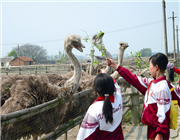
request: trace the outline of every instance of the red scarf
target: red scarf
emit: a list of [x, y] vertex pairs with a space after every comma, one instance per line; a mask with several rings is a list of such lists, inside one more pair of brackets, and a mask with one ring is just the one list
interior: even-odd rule
[[[108, 97], [110, 101], [110, 102], [114, 103], [114, 95], [109, 95]], [[101, 96], [97, 98], [96, 101], [104, 101], [105, 100], [105, 96]]]

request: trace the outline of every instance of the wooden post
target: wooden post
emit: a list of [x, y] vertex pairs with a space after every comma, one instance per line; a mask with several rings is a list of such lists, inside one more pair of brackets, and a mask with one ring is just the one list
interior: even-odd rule
[[46, 68], [46, 73], [48, 73], [47, 70], [47, 65]]
[[19, 75], [21, 75], [21, 69], [19, 65]]
[[139, 106], [139, 92], [136, 90], [138, 89], [136, 89], [132, 86], [131, 85], [131, 89], [134, 94], [131, 95], [131, 100], [132, 104], [131, 111], [131, 118], [133, 123], [137, 125], [138, 124], [140, 123], [140, 119]]
[[178, 25], [176, 25], [176, 32], [177, 40], [176, 38], [177, 42], [177, 61], [179, 65], [179, 60], [180, 62], [179, 57], [179, 46], [178, 33]]
[[37, 75], [37, 65], [35, 68], [35, 75]]
[[67, 130], [65, 134], [64, 140], [67, 140]]
[[6, 68], [6, 75], [8, 75], [8, 68]]

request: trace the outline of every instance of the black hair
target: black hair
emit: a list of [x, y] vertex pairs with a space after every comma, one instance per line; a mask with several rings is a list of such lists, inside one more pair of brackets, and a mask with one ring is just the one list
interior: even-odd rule
[[[166, 55], [162, 53], [159, 53], [155, 54], [149, 58], [149, 61], [151, 61], [153, 65], [154, 66], [158, 65], [159, 68], [161, 72], [164, 72], [166, 69], [168, 63], [168, 59]], [[169, 75], [168, 76], [170, 77], [167, 77], [171, 80], [169, 81], [172, 82], [174, 81], [174, 73], [173, 69], [171, 69]]]
[[113, 121], [113, 112], [112, 105], [109, 99], [105, 94], [113, 95], [116, 90], [114, 83], [114, 82], [111, 76], [105, 73], [101, 73], [97, 75], [94, 81], [94, 88], [97, 93], [101, 96], [105, 96], [105, 98], [103, 108], [103, 113], [105, 117], [106, 121], [107, 124], [109, 121], [112, 125]]

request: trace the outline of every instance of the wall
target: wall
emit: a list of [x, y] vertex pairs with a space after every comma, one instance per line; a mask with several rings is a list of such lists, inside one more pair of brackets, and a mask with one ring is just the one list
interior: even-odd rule
[[[11, 66], [19, 66], [19, 61], [17, 57], [16, 59], [15, 59], [11, 62]], [[20, 65], [24, 65], [24, 63], [21, 59], [20, 61]]]

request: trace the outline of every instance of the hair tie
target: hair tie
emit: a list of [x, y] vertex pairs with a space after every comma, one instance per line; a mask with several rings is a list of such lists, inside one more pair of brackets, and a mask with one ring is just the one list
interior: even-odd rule
[[109, 95], [110, 94], [105, 94], [105, 97], [108, 97]]
[[167, 67], [167, 69], [173, 69], [173, 65], [175, 64], [168, 62]]

